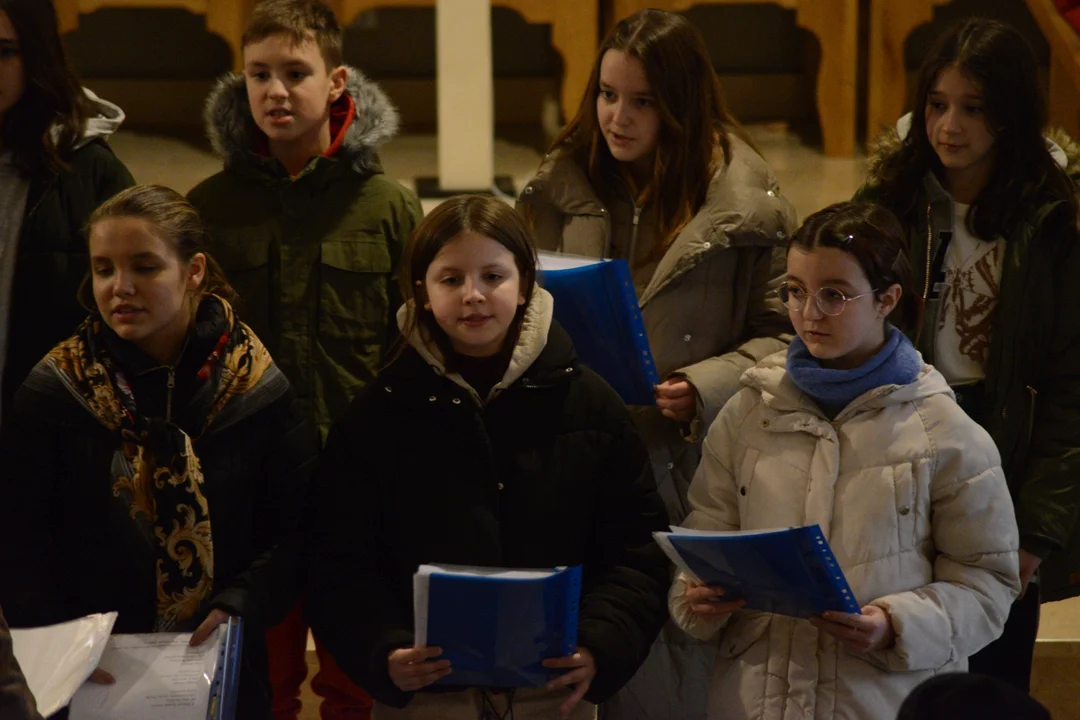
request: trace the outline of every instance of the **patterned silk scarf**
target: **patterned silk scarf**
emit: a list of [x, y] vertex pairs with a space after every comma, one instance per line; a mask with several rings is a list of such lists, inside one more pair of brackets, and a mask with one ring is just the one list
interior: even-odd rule
[[[112, 463], [112, 494], [127, 503], [129, 514], [154, 546], [156, 555], [157, 603], [156, 632], [176, 630], [198, 615], [208, 601], [213, 587], [214, 561], [210, 510], [203, 490], [204, 478], [191, 438], [177, 425], [138, 414], [130, 385], [101, 338], [102, 319], [95, 315], [85, 321], [74, 336], [56, 347], [45, 360], [75, 398], [106, 427], [118, 435], [120, 444]], [[208, 295], [202, 302], [220, 302], [224, 309], [225, 331], [198, 374], [211, 384], [213, 396], [195, 439], [201, 436], [230, 400], [254, 388], [273, 363], [267, 350], [247, 326], [237, 321], [227, 301]]]

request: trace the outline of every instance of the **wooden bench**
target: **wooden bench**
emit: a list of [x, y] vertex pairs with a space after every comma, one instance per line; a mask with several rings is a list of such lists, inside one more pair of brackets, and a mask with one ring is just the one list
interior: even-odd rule
[[1026, 0], [1026, 4], [1048, 42], [1050, 47], [1049, 89], [1048, 93], [1049, 121], [1052, 126], [1062, 127], [1074, 138], [1080, 138], [1080, 34], [1061, 16], [1052, 0]]
[[[493, 4], [508, 7], [518, 12], [530, 23], [551, 24], [553, 44], [563, 57], [564, 67], [561, 101], [564, 117], [569, 118], [576, 112], [588, 82], [598, 44], [599, 26], [598, 0], [493, 0]], [[257, 0], [55, 0], [61, 32], [66, 33], [78, 28], [80, 15], [91, 13], [105, 7], [140, 8], [180, 8], [205, 17], [208, 30], [224, 39], [233, 53], [233, 68], [238, 71], [242, 65], [241, 39], [249, 15]], [[434, 7], [436, 0], [328, 0], [343, 27], [352, 23], [360, 13], [371, 9], [385, 7]]]
[[884, 128], [893, 127], [900, 116], [906, 111], [908, 104], [907, 70], [904, 59], [904, 48], [907, 37], [917, 27], [932, 21], [935, 6], [948, 4], [949, 0], [870, 0], [867, 129], [868, 140], [872, 141]]
[[242, 53], [241, 40], [248, 16], [256, 0], [54, 0], [61, 33], [67, 33], [78, 29], [81, 14], [88, 14], [107, 7], [134, 8], [138, 9], [155, 8], [181, 8], [195, 14], [205, 16], [208, 31], [223, 38], [232, 52], [234, 71], [242, 68]]
[[[552, 25], [552, 44], [562, 57], [564, 69], [560, 102], [564, 118], [571, 119], [576, 112], [587, 86], [598, 45], [599, 27], [599, 13], [598, 0], [492, 0], [492, 4], [516, 10], [528, 23]], [[371, 9], [391, 7], [434, 7], [435, 0], [331, 0], [343, 25], [351, 24], [360, 13]]]
[[707, 4], [747, 4], [772, 3], [795, 11], [797, 24], [813, 33], [819, 39], [821, 50], [821, 61], [817, 79], [816, 97], [825, 154], [838, 157], [854, 157], [856, 146], [856, 97], [858, 30], [858, 0], [609, 0], [612, 23], [640, 10], [652, 7], [672, 11], [684, 11], [696, 5]]

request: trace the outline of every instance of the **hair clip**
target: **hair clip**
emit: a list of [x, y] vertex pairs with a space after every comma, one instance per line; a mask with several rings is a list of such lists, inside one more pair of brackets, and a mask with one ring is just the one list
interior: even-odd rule
[[852, 234], [848, 234], [845, 239], [845, 242], [850, 243], [854, 242], [854, 235]]

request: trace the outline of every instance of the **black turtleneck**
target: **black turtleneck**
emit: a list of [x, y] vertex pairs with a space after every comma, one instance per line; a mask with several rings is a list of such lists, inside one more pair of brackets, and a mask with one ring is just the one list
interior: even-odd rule
[[168, 380], [171, 372], [174, 382], [171, 401], [171, 421], [190, 435], [198, 431], [205, 403], [192, 404], [193, 398], [207, 382], [198, 378], [198, 373], [214, 350], [227, 326], [225, 312], [220, 302], [212, 298], [205, 298], [201, 303], [178, 360], [173, 366], [163, 365], [129, 341], [122, 339], [103, 322], [101, 336], [108, 350], [131, 386], [138, 413], [149, 418], [165, 418], [169, 402]]
[[487, 357], [475, 357], [455, 354], [453, 361], [453, 371], [459, 373], [466, 382], [476, 390], [481, 400], [486, 402], [488, 395], [493, 387], [504, 377], [509, 364], [509, 355], [503, 351]]

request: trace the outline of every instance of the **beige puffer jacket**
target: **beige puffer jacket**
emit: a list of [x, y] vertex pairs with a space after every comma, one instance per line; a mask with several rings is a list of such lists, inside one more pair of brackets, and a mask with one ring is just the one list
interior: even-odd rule
[[[657, 262], [648, 258], [655, 239], [655, 218], [649, 204], [638, 211], [627, 187], [620, 201], [605, 206], [581, 168], [568, 157], [556, 152], [546, 158], [537, 175], [524, 189], [517, 206], [531, 222], [539, 249], [586, 256], [635, 258], [631, 265], [651, 351], [661, 378], [677, 375], [686, 376], [698, 391], [698, 419], [688, 427], [665, 418], [655, 406], [630, 408], [649, 453], [657, 486], [672, 523], [680, 523], [689, 511], [685, 497], [700, 458], [700, 440], [723, 405], [739, 388], [739, 376], [753, 364], [784, 347], [791, 331], [786, 312], [771, 293], [785, 270], [784, 245], [797, 224], [793, 206], [781, 194], [772, 168], [748, 145], [732, 133], [730, 162], [715, 172], [702, 207]], [[668, 623], [648, 659], [631, 682], [604, 707], [608, 720], [699, 720], [703, 717], [714, 649], [694, 640]]]
[[702, 463], [690, 489], [688, 527], [712, 530], [746, 530], [820, 524], [860, 604], [882, 606], [891, 616], [897, 643], [889, 650], [857, 656], [804, 620], [738, 610], [723, 623], [704, 622], [690, 613], [684, 596], [685, 577], [677, 577], [669, 599], [673, 620], [696, 638], [718, 638], [719, 658], [710, 690], [709, 718], [880, 720], [895, 717], [901, 702], [918, 683], [940, 672], [966, 670], [967, 658], [999, 635], [1019, 589], [1016, 524], [998, 453], [989, 436], [958, 407], [942, 375], [928, 365], [912, 384], [882, 386], [856, 399], [830, 423], [786, 374], [784, 353], [777, 353], [743, 375], [744, 389], [724, 408], [705, 441]]
[[[642, 313], [652, 353], [660, 376], [685, 375], [698, 391], [698, 420], [685, 435], [701, 438], [726, 401], [739, 389], [739, 376], [758, 361], [784, 347], [790, 327], [786, 312], [771, 294], [784, 270], [783, 246], [797, 225], [794, 207], [780, 193], [776, 177], [765, 161], [747, 144], [732, 133], [730, 162], [716, 171], [701, 209], [673, 242], [647, 278], [635, 273]], [[578, 165], [558, 152], [548, 155], [535, 178], [524, 189], [517, 206], [531, 221], [539, 249], [592, 257], [643, 257], [653, 245], [655, 222], [648, 204], [637, 215], [628, 189], [624, 201], [605, 206]], [[642, 408], [636, 418], [654, 461], [657, 481], [674, 523], [686, 516], [685, 494], [699, 458], [696, 448], [681, 438], [678, 425], [662, 417], [656, 408]]]

